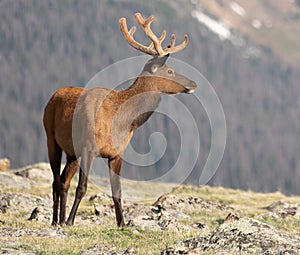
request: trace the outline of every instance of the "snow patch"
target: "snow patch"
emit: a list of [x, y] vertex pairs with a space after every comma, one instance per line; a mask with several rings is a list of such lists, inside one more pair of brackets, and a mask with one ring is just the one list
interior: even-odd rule
[[254, 19], [251, 24], [252, 24], [252, 26], [256, 29], [260, 29], [262, 25], [261, 21], [257, 19]]
[[242, 17], [244, 17], [246, 15], [246, 11], [245, 10], [242, 6], [235, 2], [231, 2], [230, 4], [230, 8], [237, 14]]
[[[212, 32], [217, 35], [222, 41], [227, 40], [228, 40], [241, 51], [241, 54], [243, 58], [248, 59], [255, 59], [260, 57], [261, 53], [260, 49], [246, 42], [242, 36], [236, 33], [224, 24], [203, 13], [202, 11], [198, 9], [199, 10], [193, 10], [191, 14], [193, 18], [194, 18], [199, 22], [205, 26]], [[263, 24], [262, 22], [258, 20], [253, 20], [256, 22], [252, 22], [252, 26], [256, 27], [256, 29], [260, 29]]]
[[192, 10], [192, 17], [196, 18], [199, 22], [203, 24], [214, 33], [218, 35], [221, 40], [230, 39], [231, 35], [231, 32], [229, 28], [224, 24], [220, 22], [213, 19], [200, 11], [198, 11], [194, 10], [193, 12]]

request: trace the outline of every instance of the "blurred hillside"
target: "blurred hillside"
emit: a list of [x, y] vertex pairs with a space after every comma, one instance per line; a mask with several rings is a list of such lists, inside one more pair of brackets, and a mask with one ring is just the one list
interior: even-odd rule
[[[288, 194], [300, 194], [299, 182], [300, 178], [300, 137], [299, 44], [300, 1], [283, 1], [278, 0], [254, 1], [182, 1], [91, 1], [87, 2], [72, 0], [61, 1], [3, 0], [0, 3], [0, 157], [10, 157], [13, 168], [40, 161], [47, 161], [47, 152], [42, 121], [43, 108], [56, 89], [68, 85], [84, 86], [98, 71], [119, 60], [141, 54], [126, 44], [119, 31], [118, 19], [123, 16], [128, 18], [130, 24], [134, 23], [133, 14], [139, 10], [145, 17], [153, 13], [157, 19], [153, 25], [153, 29], [159, 32], [164, 28], [170, 33], [175, 33], [179, 41], [186, 32], [190, 37], [189, 46], [175, 57], [193, 66], [202, 73], [214, 87], [223, 105], [227, 123], [227, 144], [224, 157], [218, 172], [210, 184], [259, 191], [271, 191], [280, 190]], [[168, 149], [165, 157], [156, 164], [146, 169], [153, 177], [173, 165], [177, 158], [180, 146], [180, 139], [174, 123], [163, 116], [156, 114], [138, 131], [133, 140], [133, 146], [137, 151], [148, 152], [148, 137], [155, 131], [163, 132], [168, 142]], [[188, 180], [196, 184], [199, 171], [203, 166], [210, 148], [210, 130], [208, 117], [203, 109], [195, 108], [190, 97], [178, 96], [187, 105], [200, 125], [201, 147], [201, 154], [193, 172]], [[137, 176], [140, 169], [126, 164], [123, 172], [126, 177]], [[142, 34], [138, 34], [137, 38], [142, 41]]]
[[300, 42], [299, 38], [300, 30], [300, 14], [299, 12], [300, 0], [292, 0], [282, 1], [278, 0], [270, 1], [263, 1], [255, 0], [251, 1], [241, 0], [237, 1], [225, 0], [217, 1], [203, 0], [198, 2], [212, 15], [218, 18], [218, 20], [225, 24], [229, 27], [250, 38], [257, 43], [272, 49], [277, 56], [291, 64], [298, 65], [299, 68], [300, 58]]

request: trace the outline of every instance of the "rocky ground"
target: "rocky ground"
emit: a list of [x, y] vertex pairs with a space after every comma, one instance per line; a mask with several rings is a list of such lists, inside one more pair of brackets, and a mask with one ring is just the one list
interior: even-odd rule
[[[211, 195], [212, 200], [201, 198], [201, 190], [195, 187], [190, 189], [198, 192], [187, 192], [188, 188], [180, 188], [176, 191], [162, 195], [153, 204], [138, 202], [124, 202], [124, 215], [127, 222], [127, 228], [131, 235], [143, 238], [142, 233], [153, 232], [156, 236], [166, 232], [179, 233], [190, 237], [180, 240], [174, 235], [174, 241], [164, 248], [157, 250], [145, 250], [145, 254], [262, 254], [300, 254], [300, 200], [296, 197], [291, 200], [287, 199], [281, 199], [256, 210], [247, 210], [245, 206], [240, 206], [234, 203], [223, 202]], [[75, 235], [68, 229], [50, 226], [52, 209], [51, 189], [45, 194], [35, 195], [30, 192], [36, 188], [37, 184], [42, 189], [43, 185], [51, 188], [51, 173], [48, 164], [38, 164], [17, 170], [0, 172], [0, 254], [48, 254], [40, 248], [36, 248], [32, 242], [27, 243], [26, 240], [41, 240], [38, 238], [48, 238], [55, 241], [67, 240]], [[114, 209], [110, 197], [103, 193], [86, 195], [85, 202], [89, 208], [86, 212], [77, 214], [75, 225], [80, 226], [92, 226], [96, 225], [103, 226], [109, 222], [114, 225], [115, 218]], [[124, 249], [109, 245], [98, 243], [85, 248], [75, 254], [93, 255], [100, 254], [144, 254], [138, 251], [144, 250], [132, 243]], [[19, 215], [20, 219], [14, 225], [14, 215]], [[279, 224], [287, 224], [286, 229], [281, 228]]]

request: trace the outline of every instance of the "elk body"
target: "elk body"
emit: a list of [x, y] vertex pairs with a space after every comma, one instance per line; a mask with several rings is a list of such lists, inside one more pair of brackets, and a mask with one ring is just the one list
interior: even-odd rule
[[[73, 225], [76, 212], [81, 200], [86, 192], [89, 173], [95, 158], [100, 157], [107, 158], [113, 199], [118, 227], [124, 225], [121, 201], [121, 187], [119, 178], [122, 162], [122, 155], [130, 140], [135, 129], [142, 125], [149, 118], [160, 102], [162, 94], [192, 93], [196, 87], [194, 82], [176, 72], [165, 64], [169, 55], [183, 49], [187, 44], [187, 35], [180, 45], [175, 46], [175, 38], [173, 34], [170, 47], [162, 48], [161, 44], [165, 37], [166, 32], [159, 38], [151, 31], [150, 25], [154, 19], [152, 15], [145, 21], [138, 12], [135, 16], [138, 23], [152, 42], [148, 47], [139, 44], [133, 37], [135, 26], [128, 31], [125, 18], [120, 19], [120, 28], [123, 35], [130, 45], [139, 50], [153, 56], [146, 64], [141, 73], [127, 90], [120, 91], [97, 87], [90, 90], [72, 87], [62, 88], [55, 92], [45, 108], [43, 120], [47, 138], [48, 154], [53, 176], [53, 225], [60, 224]], [[69, 216], [66, 221], [66, 204], [68, 191], [71, 180], [79, 168], [79, 180], [73, 205]], [[62, 152], [66, 154], [67, 161], [62, 173], [60, 169]], [[60, 206], [59, 222], [58, 219], [58, 210]]]

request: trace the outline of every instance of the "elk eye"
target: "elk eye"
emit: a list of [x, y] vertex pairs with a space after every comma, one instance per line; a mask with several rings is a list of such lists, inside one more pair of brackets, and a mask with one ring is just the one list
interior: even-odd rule
[[175, 72], [171, 69], [170, 68], [167, 72], [169, 73], [167, 74], [173, 75], [174, 73]]

